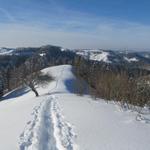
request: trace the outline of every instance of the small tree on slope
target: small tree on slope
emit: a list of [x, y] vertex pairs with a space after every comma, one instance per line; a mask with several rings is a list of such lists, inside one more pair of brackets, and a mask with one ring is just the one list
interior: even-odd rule
[[24, 77], [22, 82], [27, 86], [31, 88], [30, 89], [34, 92], [37, 97], [39, 96], [39, 94], [36, 88], [37, 88], [38, 85], [45, 85], [49, 83], [49, 82], [53, 80], [53, 78], [48, 74], [42, 74], [42, 72], [40, 71], [32, 73], [31, 74]]

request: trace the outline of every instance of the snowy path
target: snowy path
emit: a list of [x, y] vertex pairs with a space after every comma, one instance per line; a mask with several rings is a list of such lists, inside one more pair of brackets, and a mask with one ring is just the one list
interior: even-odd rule
[[70, 124], [65, 122], [64, 118], [61, 114], [59, 107], [54, 96], [47, 96], [47, 97], [40, 105], [35, 107], [33, 113], [32, 112], [33, 118], [33, 119], [27, 123], [27, 124], [24, 131], [23, 132], [20, 136], [19, 149], [22, 150], [74, 150], [75, 148], [73, 141], [74, 141], [75, 135], [72, 130], [72, 128]]
[[[72, 66], [65, 65], [47, 68], [41, 71], [45, 73], [49, 73], [53, 75], [55, 80], [50, 83], [47, 87], [38, 87], [39, 94], [42, 95], [37, 98], [31, 90], [27, 92], [22, 89], [21, 93], [19, 96], [16, 90], [10, 93], [6, 100], [0, 103], [0, 150], [78, 150], [79, 148], [82, 150], [150, 150], [150, 125], [148, 121], [138, 120], [136, 118], [137, 114], [131, 111], [120, 111], [113, 102], [107, 103], [103, 100], [95, 101], [88, 95], [80, 96], [72, 93], [73, 83], [76, 79], [72, 72]], [[74, 130], [77, 135], [74, 134]]]

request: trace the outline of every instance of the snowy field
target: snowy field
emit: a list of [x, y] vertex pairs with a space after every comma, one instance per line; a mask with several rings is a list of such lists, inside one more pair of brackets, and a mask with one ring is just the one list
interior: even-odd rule
[[116, 105], [112, 103], [107, 104], [104, 100], [94, 101], [88, 95], [84, 96], [78, 96], [72, 93], [74, 92], [73, 85], [75, 78], [71, 71], [72, 67], [68, 65], [63, 65], [45, 69], [42, 71], [51, 74], [55, 77], [55, 81], [51, 82], [47, 87], [39, 87], [38, 89], [40, 97], [36, 98], [32, 92], [27, 89], [16, 90], [8, 94], [4, 97], [4, 101], [0, 102], [0, 150], [150, 150], [150, 122], [143, 120], [137, 121], [136, 118], [137, 112], [123, 111]]

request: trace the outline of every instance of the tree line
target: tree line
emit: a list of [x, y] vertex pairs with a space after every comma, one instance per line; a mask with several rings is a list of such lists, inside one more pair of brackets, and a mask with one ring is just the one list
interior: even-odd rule
[[[56, 65], [69, 64], [74, 65], [74, 72], [76, 75], [82, 82], [78, 81], [75, 85], [76, 87], [76, 91], [80, 94], [85, 93], [85, 87], [82, 86], [89, 85], [86, 89], [91, 95], [95, 98], [99, 97], [108, 100], [112, 100], [121, 102], [122, 106], [126, 104], [129, 107], [130, 104], [138, 106], [142, 106], [142, 107], [146, 105], [150, 106], [150, 71], [145, 70], [140, 68], [134, 68], [131, 66], [119, 64], [116, 65], [93, 61], [85, 59], [77, 55], [73, 52], [69, 51], [61, 51], [61, 48], [56, 46], [47, 45], [39, 48], [27, 48], [24, 50], [35, 52], [31, 55], [17, 56], [6, 56], [0, 57], [1, 64], [0, 69], [0, 96], [7, 92], [12, 90], [24, 84], [30, 86], [31, 90], [35, 92], [36, 95], [38, 95], [35, 90], [36, 90], [36, 85], [43, 80], [43, 84], [46, 80], [52, 80], [52, 77], [47, 77], [49, 76], [42, 77], [40, 70], [47, 67]], [[85, 80], [87, 83], [85, 85]]]
[[130, 107], [131, 105], [145, 107], [143, 106], [148, 105], [150, 108], [150, 73], [149, 71], [138, 68], [132, 68], [121, 66], [115, 66], [111, 64], [101, 63], [92, 62], [88, 60], [86, 60], [81, 57], [77, 57], [75, 63], [75, 72], [76, 76], [77, 76], [83, 79], [87, 82], [90, 87], [89, 88], [89, 93], [96, 99], [97, 97], [105, 99], [109, 101], [110, 100], [116, 101], [120, 102], [122, 106], [126, 106]]

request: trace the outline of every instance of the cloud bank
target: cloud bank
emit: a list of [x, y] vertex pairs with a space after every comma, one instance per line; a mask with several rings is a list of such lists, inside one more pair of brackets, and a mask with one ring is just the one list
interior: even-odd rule
[[[32, 46], [39, 46], [47, 44], [57, 45], [62, 46], [68, 48], [93, 48], [116, 49], [132, 49], [145, 50], [150, 49], [150, 41], [149, 43], [150, 35], [150, 25], [146, 25], [139, 23], [132, 22], [121, 20], [115, 20], [110, 18], [94, 16], [94, 15], [82, 12], [77, 11], [69, 10], [58, 4], [54, 1], [50, 0], [51, 1], [45, 0], [45, 3], [40, 3], [42, 4], [36, 6], [37, 8], [33, 10], [29, 8], [28, 12], [24, 11], [14, 11], [4, 8], [0, 8], [0, 16], [3, 16], [5, 18], [0, 23], [0, 47], [9, 47]], [[46, 3], [50, 7], [44, 7]], [[19, 10], [19, 6], [14, 9]]]

